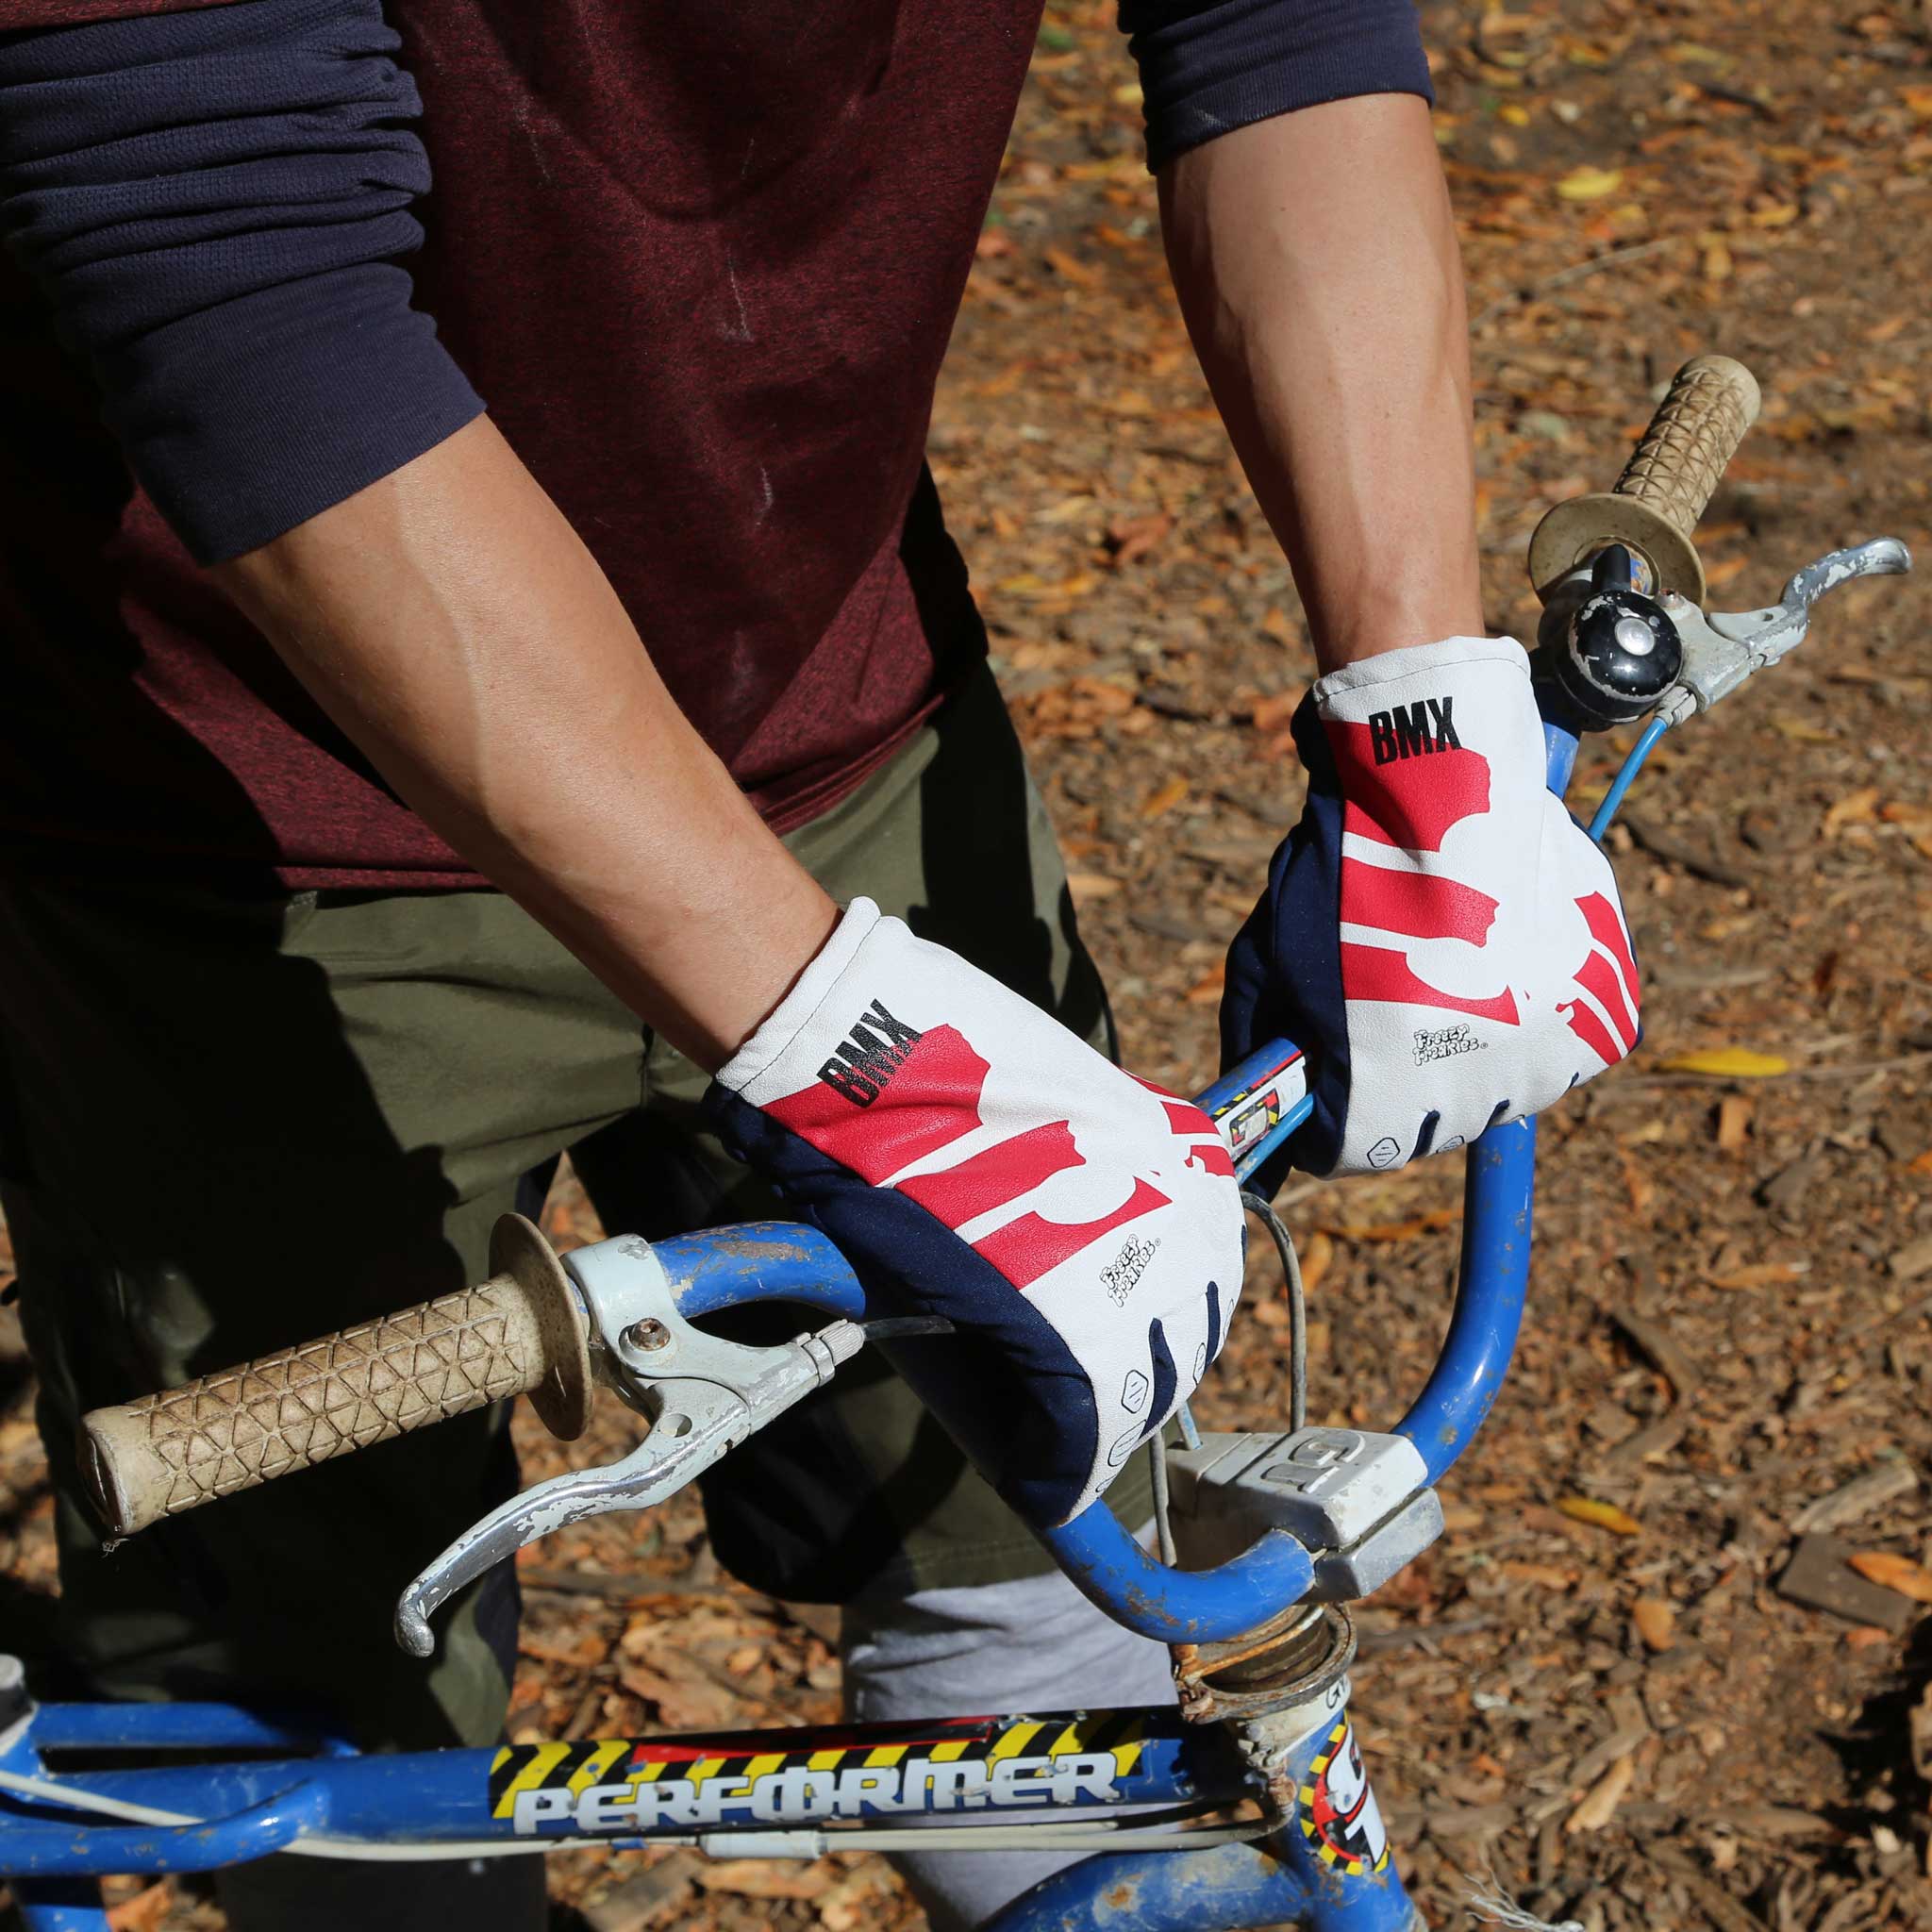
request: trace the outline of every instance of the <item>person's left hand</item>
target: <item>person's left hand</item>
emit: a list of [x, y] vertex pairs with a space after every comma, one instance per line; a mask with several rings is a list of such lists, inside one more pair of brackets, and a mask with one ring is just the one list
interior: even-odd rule
[[1304, 817], [1274, 857], [1266, 891], [1230, 947], [1221, 1021], [1224, 1067], [1279, 1037], [1307, 1051], [1315, 1110], [1266, 1169], [1276, 1182], [1288, 1160], [1314, 1174], [1388, 1170], [1474, 1139], [1490, 1125], [1529, 1115], [1625, 1056], [1639, 1038], [1639, 977], [1610, 862], [1547, 789], [1544, 741], [1525, 653], [1516, 641], [1457, 638], [1355, 661], [1319, 680], [1294, 718], [1294, 739], [1309, 778]]

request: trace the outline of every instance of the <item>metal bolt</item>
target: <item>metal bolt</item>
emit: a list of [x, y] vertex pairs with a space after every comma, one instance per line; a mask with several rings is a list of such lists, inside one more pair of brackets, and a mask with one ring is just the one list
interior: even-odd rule
[[645, 1318], [634, 1324], [625, 1331], [625, 1340], [631, 1346], [641, 1351], [655, 1351], [663, 1349], [672, 1341], [671, 1332], [663, 1323], [654, 1318]]
[[1613, 633], [1616, 642], [1628, 654], [1641, 657], [1650, 655], [1656, 647], [1657, 640], [1650, 626], [1640, 617], [1624, 616], [1616, 623]]

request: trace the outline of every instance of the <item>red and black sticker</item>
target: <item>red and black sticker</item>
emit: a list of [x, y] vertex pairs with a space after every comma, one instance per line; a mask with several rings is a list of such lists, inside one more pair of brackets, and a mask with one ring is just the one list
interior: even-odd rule
[[1335, 1722], [1309, 1767], [1308, 1781], [1301, 1787], [1299, 1822], [1305, 1837], [1311, 1840], [1322, 1861], [1352, 1876], [1384, 1870], [1390, 1857], [1387, 1836], [1377, 1803], [1369, 1785], [1358, 1745], [1345, 1713]]
[[1307, 1095], [1307, 1071], [1304, 1054], [1297, 1047], [1268, 1072], [1217, 1108], [1212, 1119], [1236, 1158], [1261, 1141], [1279, 1123], [1285, 1113], [1300, 1103]]

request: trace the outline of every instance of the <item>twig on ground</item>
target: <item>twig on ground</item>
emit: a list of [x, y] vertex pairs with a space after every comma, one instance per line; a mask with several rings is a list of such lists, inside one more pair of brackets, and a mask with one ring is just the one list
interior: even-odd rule
[[1672, 235], [1615, 249], [1519, 288], [1493, 302], [1478, 312], [1470, 325], [1473, 333], [1509, 308], [1535, 300], [1538, 296], [1615, 267], [1651, 257], [1690, 237]]

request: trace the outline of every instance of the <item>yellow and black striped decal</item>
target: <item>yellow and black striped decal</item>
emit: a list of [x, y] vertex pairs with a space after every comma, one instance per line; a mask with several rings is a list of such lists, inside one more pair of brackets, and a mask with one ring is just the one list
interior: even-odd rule
[[1305, 1058], [1299, 1048], [1293, 1048], [1272, 1069], [1214, 1108], [1212, 1120], [1232, 1153], [1239, 1158], [1280, 1123], [1283, 1114], [1305, 1098], [1307, 1084]]
[[1346, 1713], [1335, 1722], [1308, 1768], [1307, 1780], [1299, 1789], [1301, 1828], [1324, 1864], [1352, 1876], [1383, 1870], [1390, 1860], [1387, 1834]]
[[[808, 1728], [791, 1732], [726, 1734], [712, 1738], [553, 1741], [502, 1746], [492, 1761], [488, 1790], [491, 1817], [510, 1819], [522, 1793], [562, 1790], [576, 1798], [594, 1788], [677, 1779], [700, 1788], [711, 1779], [753, 1779], [794, 1770], [819, 1772], [897, 1767], [915, 1757], [936, 1764], [969, 1762], [993, 1767], [1009, 1758], [1055, 1759], [1081, 1754], [1111, 1756], [1117, 1779], [1131, 1776], [1142, 1754], [1147, 1719], [1141, 1712], [1121, 1712], [945, 1721], [919, 1724]], [[785, 1749], [766, 1748], [782, 1738]]]

